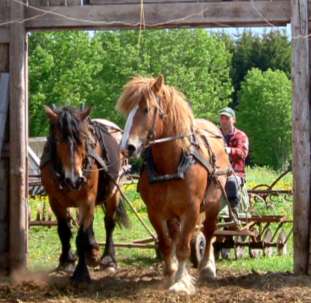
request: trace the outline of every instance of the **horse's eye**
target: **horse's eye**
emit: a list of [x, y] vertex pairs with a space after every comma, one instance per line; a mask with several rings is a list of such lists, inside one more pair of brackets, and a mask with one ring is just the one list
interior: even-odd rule
[[147, 115], [149, 110], [147, 107], [144, 109], [144, 115]]

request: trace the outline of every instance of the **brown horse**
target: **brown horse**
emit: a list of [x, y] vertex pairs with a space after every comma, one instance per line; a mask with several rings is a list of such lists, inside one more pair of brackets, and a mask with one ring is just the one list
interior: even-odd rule
[[183, 95], [174, 88], [164, 84], [163, 76], [156, 79], [152, 78], [134, 77], [124, 88], [123, 93], [119, 99], [117, 105], [118, 110], [128, 116], [121, 143], [121, 152], [128, 156], [137, 156], [143, 153], [144, 157], [144, 165], [142, 169], [138, 186], [138, 190], [147, 206], [149, 218], [158, 235], [159, 247], [164, 259], [165, 265], [164, 276], [170, 290], [177, 292], [183, 291], [190, 294], [195, 291], [193, 280], [186, 268], [186, 261], [190, 254], [190, 242], [196, 226], [199, 222], [200, 209], [205, 209], [205, 216], [204, 231], [207, 243], [205, 254], [200, 265], [202, 277], [216, 277], [216, 269], [212, 241], [220, 205], [222, 190], [227, 178], [226, 173], [230, 166], [228, 156], [225, 151], [224, 141], [218, 128], [210, 122], [205, 120], [194, 120], [192, 112]]
[[[127, 225], [127, 216], [115, 184], [119, 179], [121, 168], [121, 156], [118, 142], [109, 132], [107, 127], [96, 121], [92, 122], [89, 118], [90, 108], [81, 111], [67, 107], [60, 110], [56, 110], [49, 107], [44, 107], [50, 122], [50, 132], [41, 161], [42, 183], [48, 195], [51, 207], [57, 219], [59, 236], [62, 248], [58, 267], [65, 270], [73, 267], [76, 259], [71, 251], [70, 242], [71, 235], [70, 222], [67, 211], [69, 207], [79, 208], [79, 228], [76, 240], [77, 252], [79, 260], [72, 277], [73, 282], [86, 282], [90, 280], [87, 264], [92, 265], [99, 263], [104, 268], [116, 269], [116, 264], [113, 238], [113, 232], [117, 219], [122, 225]], [[94, 238], [93, 225], [94, 212], [96, 204], [103, 204], [105, 210], [106, 246], [100, 262], [98, 258], [99, 248]]]

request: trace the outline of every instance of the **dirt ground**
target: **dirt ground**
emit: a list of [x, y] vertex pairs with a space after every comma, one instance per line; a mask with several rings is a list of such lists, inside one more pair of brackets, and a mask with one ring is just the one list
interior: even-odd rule
[[[55, 302], [62, 303], [73, 302], [77, 303], [84, 302], [88, 303], [95, 302], [133, 302], [137, 303], [162, 302], [219, 302], [223, 303], [230, 302], [280, 302], [284, 303], [297, 302], [311, 302], [311, 277], [301, 276], [295, 276], [290, 273], [255, 273], [219, 271], [217, 280], [206, 282], [197, 281], [197, 293], [192, 296], [172, 294], [163, 289], [161, 279], [161, 269], [157, 267], [142, 268], [131, 267], [120, 269], [113, 275], [100, 272], [92, 272], [92, 284], [77, 287], [71, 284], [68, 275], [52, 273], [19, 274], [15, 278], [15, 282], [10, 281], [6, 278], [0, 278], [0, 302], [16, 303], [29, 302]], [[196, 276], [196, 270], [191, 271]]]

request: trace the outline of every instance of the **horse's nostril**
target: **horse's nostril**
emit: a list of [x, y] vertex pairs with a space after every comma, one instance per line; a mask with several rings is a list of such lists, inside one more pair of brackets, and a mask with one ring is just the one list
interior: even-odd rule
[[65, 180], [64, 180], [67, 185], [71, 185], [72, 183], [70, 178], [65, 178]]
[[86, 177], [84, 176], [82, 176], [78, 178], [78, 184], [81, 184], [86, 183]]
[[130, 156], [136, 151], [136, 147], [133, 145], [129, 144], [127, 148], [128, 150], [129, 156]]

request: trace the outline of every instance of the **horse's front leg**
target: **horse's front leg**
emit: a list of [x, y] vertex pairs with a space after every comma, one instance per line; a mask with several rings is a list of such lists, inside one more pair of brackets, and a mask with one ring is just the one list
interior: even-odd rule
[[204, 229], [204, 233], [206, 240], [206, 245], [205, 252], [199, 267], [200, 271], [200, 279], [216, 279], [216, 264], [215, 260], [213, 243], [214, 237], [213, 235], [216, 229], [217, 225], [217, 221], [218, 215], [220, 208], [220, 200], [222, 196], [222, 192], [218, 184], [212, 182], [209, 186], [207, 194], [207, 199], [205, 205], [205, 214]]
[[69, 272], [73, 272], [75, 263], [76, 259], [77, 260], [76, 256], [72, 253], [71, 249], [70, 240], [72, 236], [70, 222], [70, 218], [66, 208], [59, 205], [56, 200], [50, 199], [50, 205], [57, 219], [57, 229], [58, 233], [61, 243], [61, 254], [59, 260], [58, 270], [63, 270]]
[[[186, 213], [180, 218], [180, 235], [177, 242], [176, 250], [176, 254], [178, 262], [178, 269], [176, 273], [175, 282], [169, 289], [170, 291], [175, 292], [183, 292], [189, 294], [194, 294], [195, 290], [194, 282], [194, 278], [189, 274], [186, 267], [187, 261], [190, 256], [190, 242], [198, 220], [199, 216], [199, 203], [193, 203], [192, 209], [187, 209]], [[194, 206], [197, 205], [197, 207]]]
[[87, 266], [87, 252], [90, 251], [91, 247], [89, 239], [89, 236], [92, 231], [92, 224], [94, 216], [94, 203], [85, 204], [87, 205], [82, 205], [79, 212], [80, 218], [80, 225], [76, 239], [76, 243], [78, 256], [78, 263], [76, 267], [72, 277], [72, 281], [78, 283], [83, 283], [83, 282], [87, 283], [91, 280], [89, 272]]
[[149, 218], [153, 226], [157, 233], [159, 250], [163, 258], [164, 262], [164, 281], [165, 287], [170, 287], [174, 283], [175, 279], [175, 274], [177, 270], [177, 262], [175, 254], [176, 254], [176, 238], [178, 234], [178, 230], [179, 226], [177, 222], [173, 221], [168, 221], [160, 217], [156, 212], [152, 211], [148, 211]]
[[98, 265], [99, 261], [99, 259], [100, 249], [98, 244], [96, 241], [93, 228], [93, 221], [90, 227], [89, 227], [87, 231], [88, 243], [88, 248], [86, 252], [87, 265], [92, 266], [94, 267]]

